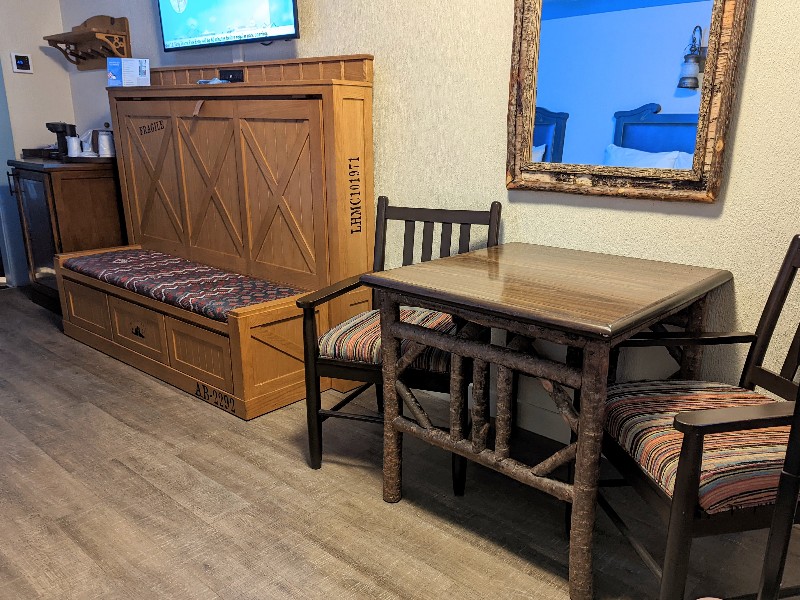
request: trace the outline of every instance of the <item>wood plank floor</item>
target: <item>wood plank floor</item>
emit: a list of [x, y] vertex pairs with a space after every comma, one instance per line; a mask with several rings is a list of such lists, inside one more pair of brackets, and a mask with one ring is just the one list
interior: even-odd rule
[[[563, 529], [563, 507], [559, 502], [480, 467], [470, 465], [466, 498], [455, 498], [450, 491], [449, 455], [408, 439], [406, 445], [403, 502], [391, 506], [381, 500], [381, 431], [373, 426], [336, 420], [326, 423], [323, 468], [314, 472], [306, 466], [305, 410], [302, 402], [246, 423], [62, 335], [57, 318], [12, 289], [0, 291], [0, 598], [190, 598], [195, 599], [334, 598], [567, 599], [567, 542]], [[760, 532], [696, 541], [690, 585], [692, 596], [738, 594], [756, 590], [765, 535]], [[597, 525], [596, 578], [599, 598], [645, 599], [656, 595], [657, 583], [603, 515]], [[629, 489], [612, 491], [614, 505], [633, 516], [633, 528], [659, 553], [664, 529]], [[800, 584], [800, 535], [793, 540], [786, 581]]]

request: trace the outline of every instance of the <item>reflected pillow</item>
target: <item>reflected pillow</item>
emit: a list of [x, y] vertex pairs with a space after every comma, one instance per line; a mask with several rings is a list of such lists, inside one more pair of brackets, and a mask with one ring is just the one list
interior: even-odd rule
[[547, 148], [546, 144], [538, 146], [534, 146], [532, 150], [531, 162], [543, 162], [543, 158]]
[[676, 159], [674, 169], [692, 169], [694, 156], [693, 154], [682, 152], [678, 152], [678, 155]]
[[642, 168], [659, 168], [670, 169], [675, 168], [675, 163], [679, 153], [678, 151], [652, 153], [618, 146], [610, 143], [605, 150], [604, 160], [603, 164], [607, 166], [635, 167]]

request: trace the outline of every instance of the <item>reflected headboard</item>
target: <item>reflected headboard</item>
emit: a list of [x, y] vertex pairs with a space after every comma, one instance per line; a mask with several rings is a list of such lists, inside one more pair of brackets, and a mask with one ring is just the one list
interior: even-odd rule
[[688, 153], [694, 153], [696, 141], [698, 124], [698, 114], [659, 114], [662, 107], [654, 102], [629, 111], [620, 111], [613, 114], [616, 122], [613, 143], [618, 146], [649, 152], [664, 152], [677, 150]]
[[563, 151], [566, 129], [566, 123], [569, 117], [569, 113], [561, 112], [553, 112], [541, 107], [537, 106], [535, 110], [533, 137], [533, 146], [547, 145], [542, 162], [551, 162], [558, 163], [562, 162]]

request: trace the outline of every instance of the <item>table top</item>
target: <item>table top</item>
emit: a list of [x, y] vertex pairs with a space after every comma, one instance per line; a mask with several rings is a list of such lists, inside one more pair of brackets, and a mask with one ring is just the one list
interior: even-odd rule
[[365, 284], [380, 289], [445, 303], [537, 325], [542, 325], [590, 337], [615, 337], [631, 330], [639, 330], [646, 324], [686, 306], [706, 293], [732, 279], [730, 271], [521, 243], [510, 243], [490, 248], [390, 270], [362, 275], [361, 279]]

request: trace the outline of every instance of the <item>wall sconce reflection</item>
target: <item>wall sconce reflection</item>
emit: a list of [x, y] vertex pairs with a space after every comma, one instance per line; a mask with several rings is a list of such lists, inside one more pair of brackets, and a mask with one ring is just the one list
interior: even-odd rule
[[698, 25], [693, 30], [690, 44], [685, 49], [684, 61], [681, 70], [677, 88], [696, 89], [700, 86], [699, 75], [704, 71], [707, 48], [702, 46], [703, 34], [702, 28]]

